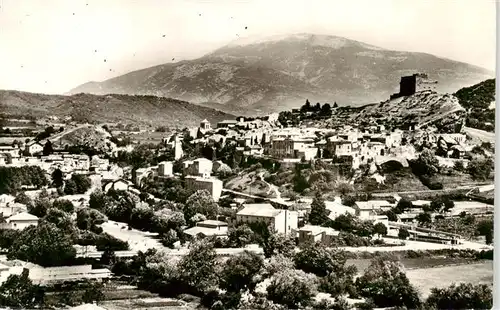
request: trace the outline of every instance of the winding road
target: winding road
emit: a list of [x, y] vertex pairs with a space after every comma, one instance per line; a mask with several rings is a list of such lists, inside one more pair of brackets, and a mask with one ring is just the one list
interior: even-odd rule
[[269, 192], [274, 191], [276, 198], [274, 198], [278, 201], [284, 201], [278, 188], [278, 187], [265, 181], [264, 176], [265, 172], [260, 172], [259, 175], [260, 180], [266, 184], [270, 189], [268, 192], [269, 195]]

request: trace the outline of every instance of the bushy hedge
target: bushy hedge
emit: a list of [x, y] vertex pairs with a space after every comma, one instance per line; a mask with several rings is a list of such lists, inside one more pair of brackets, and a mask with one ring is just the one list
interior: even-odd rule
[[[440, 249], [436, 250], [420, 250], [416, 251], [412, 250], [402, 251], [396, 251], [390, 252], [390, 255], [395, 256], [402, 258], [419, 258], [440, 256], [444, 256], [456, 258], [460, 258], [478, 260], [493, 260], [493, 250], [487, 250], [477, 251], [473, 250], [451, 249]], [[387, 252], [347, 252], [348, 258], [357, 259], [369, 259], [381, 256], [387, 255]]]

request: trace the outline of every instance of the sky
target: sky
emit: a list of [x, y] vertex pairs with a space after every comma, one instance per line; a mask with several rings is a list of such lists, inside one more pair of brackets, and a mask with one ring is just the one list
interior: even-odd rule
[[132, 71], [164, 63], [200, 57], [239, 38], [268, 36], [281, 34], [308, 33], [342, 36], [388, 49], [421, 52], [473, 64], [491, 70], [495, 69], [496, 9], [495, 0], [283, 0], [107, 0], [0, 0], [0, 88], [53, 94], [62, 93], [88, 81], [102, 81]]

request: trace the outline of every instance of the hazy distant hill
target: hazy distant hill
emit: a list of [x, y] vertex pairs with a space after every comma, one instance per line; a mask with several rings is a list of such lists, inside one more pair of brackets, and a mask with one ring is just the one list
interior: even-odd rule
[[88, 94], [76, 94], [71, 96], [51, 95], [12, 91], [0, 91], [0, 114], [29, 115], [36, 117], [53, 115], [58, 116], [70, 116], [81, 121], [114, 122], [119, 122], [158, 126], [178, 127], [197, 126], [202, 119], [207, 119], [214, 124], [219, 121], [226, 119], [234, 119], [235, 116], [216, 110], [182, 101], [168, 98], [149, 96], [112, 95], [101, 96]]
[[439, 81], [439, 92], [454, 92], [462, 87], [470, 85], [494, 76], [493, 72], [472, 65], [436, 57], [430, 54], [394, 51], [388, 50], [340, 37], [304, 34], [273, 37], [261, 40], [239, 40], [198, 59], [161, 65], [133, 72], [102, 82], [90, 82], [73, 89], [71, 93], [85, 92], [99, 94], [117, 93], [134, 94], [149, 94], [176, 98], [196, 103], [213, 102], [228, 106], [248, 108], [264, 111], [283, 110], [299, 106], [308, 98], [312, 102], [337, 102], [341, 105], [358, 105], [384, 100], [397, 90], [400, 77], [418, 72], [428, 73], [430, 78]]

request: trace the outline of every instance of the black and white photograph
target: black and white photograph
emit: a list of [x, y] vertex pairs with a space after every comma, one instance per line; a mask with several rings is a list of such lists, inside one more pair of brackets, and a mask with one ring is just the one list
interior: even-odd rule
[[495, 119], [496, 108], [497, 0], [0, 0], [0, 309], [101, 310], [294, 310], [425, 310], [500, 309], [498, 278], [494, 277]]

